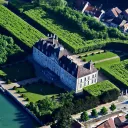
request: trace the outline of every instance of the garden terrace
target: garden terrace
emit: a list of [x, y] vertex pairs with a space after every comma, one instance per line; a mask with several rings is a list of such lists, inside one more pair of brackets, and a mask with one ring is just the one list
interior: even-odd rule
[[10, 35], [15, 39], [13, 40], [17, 39], [17, 42], [16, 43], [20, 42], [21, 44], [18, 45], [24, 46], [23, 45], [31, 48], [35, 43], [37, 41], [42, 37], [46, 37], [43, 34], [30, 25], [19, 17], [13, 13], [5, 7], [1, 5], [0, 6], [0, 28], [1, 32], [6, 33], [8, 34], [6, 35]]
[[120, 62], [120, 58], [116, 58], [116, 59], [109, 60], [101, 62], [95, 64], [95, 67], [99, 69], [102, 67], [106, 67], [111, 65], [114, 64], [119, 63]]
[[[85, 17], [82, 15], [76, 13], [71, 10], [67, 11], [67, 12], [71, 13], [71, 11], [73, 16], [73, 13], [76, 20], [78, 20], [75, 16], [79, 16], [79, 18], [83, 17], [86, 19], [83, 25], [86, 29], [82, 31], [80, 28], [78, 28], [77, 24], [79, 24], [78, 21], [72, 21], [72, 22], [76, 22], [75, 25], [76, 23], [75, 27], [70, 24], [72, 24], [71, 22], [69, 16], [67, 19], [67, 15], [65, 16], [62, 14], [57, 15], [58, 13], [62, 11], [64, 14], [63, 10], [56, 9], [55, 11], [54, 9], [50, 10], [49, 8], [43, 8], [39, 7], [37, 8], [31, 9], [24, 12], [26, 16], [28, 16], [32, 22], [37, 23], [37, 27], [39, 24], [40, 26], [43, 31], [45, 30], [48, 32], [54, 33], [59, 36], [60, 41], [66, 48], [75, 53], [82, 53], [80, 52], [88, 51], [100, 48], [105, 47], [107, 43], [114, 42], [122, 42], [127, 44], [127, 42], [123, 40], [119, 40], [122, 39], [128, 39], [118, 30], [112, 29], [108, 30], [110, 34], [109, 35], [111, 36], [108, 36], [107, 29], [104, 25], [100, 24], [99, 24], [93, 19], [89, 19], [89, 17]], [[87, 23], [85, 22], [91, 23], [89, 22], [94, 21], [95, 24], [95, 21], [98, 27], [104, 30], [102, 30], [99, 32], [97, 29], [99, 28], [95, 28], [94, 25], [85, 24]], [[104, 35], [106, 34], [101, 31], [106, 31], [107, 37], [103, 37], [99, 37], [100, 33], [102, 35]], [[112, 35], [113, 31], [115, 33], [119, 33], [116, 35]], [[59, 15], [62, 15], [61, 19], [56, 17], [60, 17], [61, 16]], [[113, 37], [109, 39], [108, 37], [111, 37]], [[111, 39], [114, 38], [117, 37], [116, 39]], [[64, 17], [65, 19], [65, 20], [63, 19]], [[71, 18], [72, 19], [73, 17], [71, 17]], [[93, 36], [96, 35], [95, 37]], [[88, 33], [88, 35], [86, 34]], [[119, 37], [120, 39], [118, 39]], [[87, 31], [88, 29], [88, 32]]]
[[28, 98], [30, 102], [36, 102], [45, 98], [48, 97], [50, 98], [51, 97], [57, 98], [58, 96], [58, 94], [66, 92], [64, 90], [58, 87], [53, 84], [48, 84], [50, 83], [40, 81], [40, 82], [33, 83], [31, 84], [27, 84], [20, 88], [17, 88], [17, 90], [19, 93], [24, 95], [24, 98]]
[[104, 52], [92, 53], [91, 55], [87, 55], [80, 57], [83, 61], [88, 61], [92, 60], [93, 62], [105, 59], [117, 56], [118, 55], [112, 52], [106, 51]]
[[[59, 38], [59, 42], [63, 44], [68, 50], [74, 53], [81, 53], [87, 51], [104, 48], [104, 47], [108, 46], [109, 42], [111, 44], [118, 45], [113, 48], [116, 48], [125, 49], [127, 44], [128, 44], [126, 40], [127, 40], [128, 37], [126, 36], [117, 29], [113, 28], [109, 28], [104, 25], [100, 22], [96, 21], [94, 18], [84, 15], [79, 12], [67, 7], [63, 9], [64, 8], [56, 7], [56, 8], [44, 6], [42, 7], [34, 7], [33, 4], [27, 3], [23, 3], [19, 4], [19, 0], [17, 4], [17, 0], [16, 1], [9, 3], [8, 7], [13, 11], [18, 14], [19, 14], [19, 12], [21, 17], [28, 22], [33, 26], [42, 32], [46, 34], [51, 33], [55, 33]], [[122, 45], [122, 47], [119, 46]]]
[[84, 88], [85, 94], [87, 92], [89, 94], [93, 96], [97, 96], [95, 97], [100, 96], [105, 92], [115, 89], [119, 90], [116, 86], [109, 81], [107, 80], [105, 80], [105, 81], [97, 83], [98, 84], [91, 85]]
[[32, 64], [28, 62], [20, 62], [15, 64], [4, 66], [6, 67], [1, 68], [0, 72], [0, 76], [7, 81], [9, 80], [13, 82], [25, 80], [30, 78], [34, 78], [35, 76], [35, 72], [34, 68]]
[[111, 66], [101, 68], [101, 71], [112, 80], [119, 84], [121, 88], [125, 87], [123, 88], [128, 88], [128, 60], [125, 60], [121, 62], [116, 64], [110, 65]]

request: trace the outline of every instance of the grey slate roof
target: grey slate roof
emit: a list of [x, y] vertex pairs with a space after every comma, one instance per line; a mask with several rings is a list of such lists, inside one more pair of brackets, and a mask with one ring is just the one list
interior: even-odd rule
[[35, 47], [45, 54], [46, 56], [50, 57], [52, 55], [56, 56], [56, 57], [58, 60], [58, 64], [69, 73], [76, 78], [78, 78], [88, 75], [92, 73], [97, 72], [97, 70], [92, 63], [93, 62], [89, 62], [84, 65], [80, 66], [79, 66], [70, 59], [67, 57], [68, 53], [66, 49], [62, 48], [64, 47], [58, 43], [58, 41], [50, 37], [51, 38], [46, 39], [42, 39], [37, 42], [34, 46]]

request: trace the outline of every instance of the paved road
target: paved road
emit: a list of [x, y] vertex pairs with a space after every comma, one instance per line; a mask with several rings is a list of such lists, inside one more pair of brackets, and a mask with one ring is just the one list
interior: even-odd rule
[[[125, 112], [126, 113], [127, 112], [128, 114], [128, 94], [127, 96], [119, 97], [118, 100], [105, 104], [99, 106], [95, 108], [98, 112], [100, 111], [102, 107], [106, 107], [108, 109], [108, 113], [111, 113], [110, 109], [109, 109], [112, 103], [113, 103], [117, 106], [117, 110], [121, 110]], [[73, 115], [72, 116], [73, 119], [80, 119], [81, 113], [83, 112]], [[92, 109], [91, 109], [86, 112], [90, 115], [91, 115], [91, 113]], [[123, 108], [126, 107], [125, 109]]]
[[28, 104], [27, 100], [26, 102], [25, 99], [23, 97], [22, 98], [20, 94], [16, 92], [17, 91], [12, 89], [14, 86], [19, 87], [21, 86], [19, 85], [24, 85], [28, 83], [32, 83], [37, 81], [41, 78], [37, 77], [39, 78], [33, 78], [21, 81], [20, 81], [16, 83], [6, 84], [5, 81], [0, 80], [0, 85], [5, 89], [17, 99], [20, 103], [24, 105]]

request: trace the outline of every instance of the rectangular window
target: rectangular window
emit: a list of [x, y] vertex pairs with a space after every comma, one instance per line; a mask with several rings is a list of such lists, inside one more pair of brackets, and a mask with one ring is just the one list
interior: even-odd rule
[[85, 76], [85, 80], [86, 82], [86, 78]]
[[92, 82], [93, 84], [93, 79]]
[[89, 82], [88, 80], [88, 84], [89, 86]]
[[89, 81], [90, 77], [90, 75], [88, 78]]
[[81, 81], [82, 83], [82, 78]]
[[95, 76], [96, 78], [96, 73]]
[[82, 84], [80, 84], [80, 88], [82, 88]]

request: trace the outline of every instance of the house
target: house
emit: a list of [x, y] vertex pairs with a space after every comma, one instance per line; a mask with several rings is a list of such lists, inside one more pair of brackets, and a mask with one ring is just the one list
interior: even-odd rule
[[124, 18], [128, 21], [128, 9], [126, 9], [123, 13]]
[[116, 128], [116, 127], [112, 118], [111, 118], [107, 120], [102, 123], [95, 128]]
[[102, 10], [98, 8], [94, 7], [88, 2], [86, 2], [82, 10], [82, 13], [88, 14], [94, 16], [95, 18], [100, 20], [103, 15], [105, 12]]
[[108, 17], [112, 18], [119, 17], [119, 15], [123, 12], [117, 7], [111, 9], [107, 11], [106, 11], [105, 15]]
[[117, 128], [128, 128], [128, 122], [125, 117], [124, 114], [123, 116], [119, 116], [115, 118], [114, 119], [115, 124]]
[[125, 24], [120, 28], [123, 32], [127, 32], [128, 30], [128, 23]]
[[117, 27], [115, 28], [119, 27], [120, 28], [124, 26], [127, 22], [126, 20], [125, 20], [120, 19], [122, 18], [116, 17], [110, 22], [110, 26], [113, 27]]
[[58, 39], [56, 35], [53, 35], [49, 36], [48, 34], [48, 38], [44, 39], [40, 39], [33, 47], [33, 57], [35, 61], [41, 65], [41, 66], [49, 69], [57, 75], [63, 83], [67, 86], [72, 90], [73, 90], [77, 93], [83, 90], [83, 87], [97, 83], [98, 75], [98, 71], [94, 66], [91, 61], [86, 63], [87, 64], [82, 65], [78, 63], [73, 61], [67, 51], [63, 46], [59, 44]]

